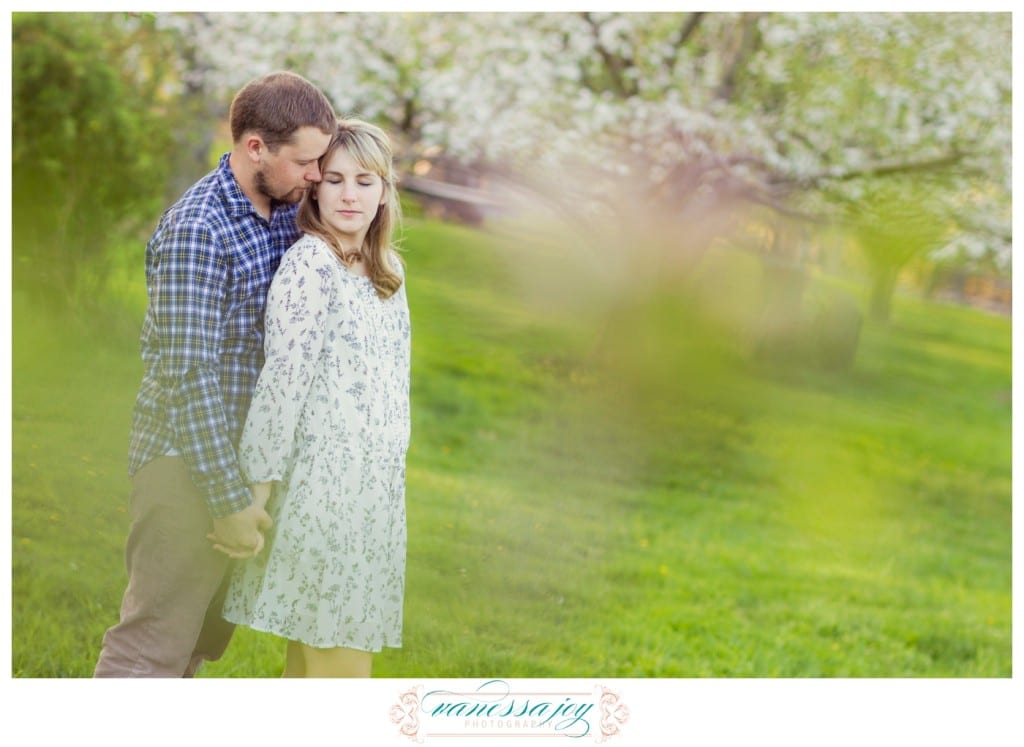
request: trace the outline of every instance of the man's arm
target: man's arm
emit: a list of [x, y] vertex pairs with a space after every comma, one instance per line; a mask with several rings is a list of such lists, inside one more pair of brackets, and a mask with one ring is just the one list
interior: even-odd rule
[[228, 267], [220, 246], [206, 226], [192, 224], [171, 226], [164, 234], [152, 257], [151, 286], [151, 303], [160, 344], [159, 374], [163, 388], [170, 394], [170, 417], [177, 447], [187, 464], [192, 480], [205, 498], [212, 516], [217, 519], [242, 511], [252, 503], [251, 494], [242, 477], [230, 435], [220, 384], [219, 347], [227, 291]]

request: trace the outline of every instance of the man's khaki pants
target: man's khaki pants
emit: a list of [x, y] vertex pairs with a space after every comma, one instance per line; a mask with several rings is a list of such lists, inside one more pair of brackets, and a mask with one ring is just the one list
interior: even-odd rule
[[212, 521], [205, 502], [191, 481], [182, 457], [164, 456], [145, 464], [132, 479], [131, 522], [126, 551], [128, 584], [122, 600], [120, 622], [106, 631], [94, 677], [191, 677], [204, 660], [216, 660], [224, 653], [235, 626], [223, 620], [220, 613], [228, 576], [229, 557], [213, 549], [206, 536], [212, 529]]

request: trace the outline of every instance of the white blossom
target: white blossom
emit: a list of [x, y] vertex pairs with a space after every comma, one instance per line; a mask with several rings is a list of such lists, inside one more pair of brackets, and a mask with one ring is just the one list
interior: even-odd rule
[[[233, 90], [258, 74], [287, 66], [325, 88], [339, 112], [376, 120], [396, 133], [412, 156], [437, 150], [468, 163], [514, 169], [570, 169], [582, 162], [620, 174], [636, 168], [638, 154], [650, 162], [649, 178], [655, 183], [680, 164], [742, 156], [742, 178], [781, 184], [824, 186], [854, 195], [859, 187], [849, 175], [881, 165], [913, 164], [957, 154], [999, 192], [995, 202], [1008, 205], [1010, 181], [1010, 15], [1005, 13], [767, 13], [756, 18], [736, 13], [705, 13], [690, 44], [676, 43], [689, 14], [681, 13], [175, 13], [158, 15], [162, 28], [179, 33], [194, 53], [180, 78], [226, 104]], [[756, 45], [738, 58], [743, 32], [756, 31]], [[722, 87], [728, 70], [735, 71], [732, 88]]]

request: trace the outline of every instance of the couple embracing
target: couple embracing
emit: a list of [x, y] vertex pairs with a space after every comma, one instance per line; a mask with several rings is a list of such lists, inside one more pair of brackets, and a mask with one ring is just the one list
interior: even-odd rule
[[144, 374], [135, 404], [130, 442], [131, 519], [126, 552], [128, 576], [118, 623], [107, 630], [95, 672], [96, 677], [188, 677], [225, 651], [237, 623], [286, 640], [285, 677], [370, 677], [373, 652], [401, 645], [406, 546], [405, 459], [409, 438], [410, 327], [402, 264], [392, 241], [401, 214], [389, 140], [379, 128], [357, 119], [338, 119], [325, 94], [299, 75], [281, 71], [253, 80], [237, 93], [229, 110], [233, 148], [164, 214], [146, 248], [147, 309], [140, 337]]

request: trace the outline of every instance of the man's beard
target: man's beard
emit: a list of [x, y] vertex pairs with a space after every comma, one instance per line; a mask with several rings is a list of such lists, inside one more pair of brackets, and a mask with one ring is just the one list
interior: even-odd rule
[[295, 188], [283, 194], [277, 193], [271, 189], [265, 171], [261, 169], [255, 173], [255, 185], [257, 192], [269, 198], [270, 200], [287, 204], [294, 204], [300, 202], [306, 191], [306, 188]]

